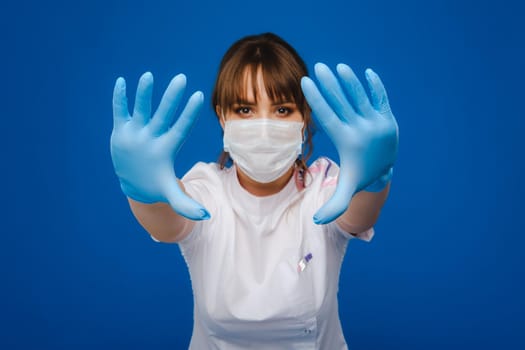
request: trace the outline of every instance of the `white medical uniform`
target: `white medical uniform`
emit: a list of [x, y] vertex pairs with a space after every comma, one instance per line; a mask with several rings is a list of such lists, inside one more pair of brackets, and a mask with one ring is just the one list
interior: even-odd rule
[[[178, 244], [189, 268], [194, 296], [194, 325], [190, 346], [191, 350], [212, 349], [347, 349], [339, 318], [337, 295], [340, 269], [349, 239], [356, 237], [369, 242], [374, 234], [373, 228], [354, 236], [342, 231], [335, 222], [325, 225], [314, 225], [312, 217], [335, 190], [339, 170], [336, 164], [325, 158], [320, 158], [310, 166], [310, 176], [305, 189], [298, 189], [293, 178], [278, 194], [262, 197], [254, 196], [240, 186], [234, 167], [222, 170], [214, 163], [197, 163], [182, 179], [187, 193], [207, 208], [212, 216], [210, 220], [196, 222], [193, 231]], [[302, 271], [298, 267], [299, 262], [310, 253], [311, 258]]]

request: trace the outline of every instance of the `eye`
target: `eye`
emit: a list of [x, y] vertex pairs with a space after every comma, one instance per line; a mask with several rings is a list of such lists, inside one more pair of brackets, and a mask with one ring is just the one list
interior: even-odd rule
[[245, 106], [241, 106], [235, 109], [235, 113], [238, 114], [246, 116], [252, 113], [252, 111], [250, 107]]
[[289, 107], [287, 107], [281, 106], [277, 108], [277, 114], [280, 116], [287, 116], [293, 113], [293, 109]]

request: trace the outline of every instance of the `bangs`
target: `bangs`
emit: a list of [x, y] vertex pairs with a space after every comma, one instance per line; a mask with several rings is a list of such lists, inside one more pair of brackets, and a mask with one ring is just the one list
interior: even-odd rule
[[304, 103], [304, 97], [301, 90], [300, 81], [304, 73], [301, 68], [293, 64], [293, 60], [287, 60], [285, 56], [280, 50], [264, 50], [259, 47], [253, 52], [246, 52], [246, 54], [231, 60], [223, 69], [218, 80], [217, 93], [217, 102], [225, 112], [232, 110], [234, 104], [240, 104], [248, 100], [248, 90], [250, 79], [252, 84], [252, 93], [256, 103], [260, 93], [258, 90], [257, 77], [259, 70], [262, 74], [262, 78], [266, 93], [273, 103], [294, 102], [301, 110]]

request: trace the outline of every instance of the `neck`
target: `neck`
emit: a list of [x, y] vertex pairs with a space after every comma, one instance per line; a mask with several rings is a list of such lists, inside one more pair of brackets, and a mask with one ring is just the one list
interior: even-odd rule
[[238, 166], [236, 167], [238, 180], [241, 186], [252, 195], [261, 197], [275, 194], [281, 191], [288, 183], [294, 172], [294, 166], [292, 166], [286, 173], [277, 179], [269, 183], [260, 183], [252, 179], [241, 171]]

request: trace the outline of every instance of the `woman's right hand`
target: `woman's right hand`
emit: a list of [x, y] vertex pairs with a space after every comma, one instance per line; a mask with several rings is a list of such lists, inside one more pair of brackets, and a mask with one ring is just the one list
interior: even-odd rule
[[129, 115], [126, 93], [126, 84], [123, 78], [118, 78], [114, 87], [113, 104], [114, 127], [111, 136], [111, 155], [115, 171], [120, 181], [121, 187], [125, 195], [134, 200], [144, 203], [165, 202], [170, 204], [174, 211], [180, 215], [192, 220], [210, 219], [210, 215], [204, 207], [186, 195], [179, 185], [174, 169], [174, 159], [176, 155], [196, 120], [203, 103], [203, 94], [199, 90], [191, 96], [177, 121], [172, 125], [175, 112], [182, 99], [186, 84], [186, 77], [182, 74], [175, 76], [165, 91], [158, 108], [150, 119], [153, 84], [153, 77], [151, 73], [147, 72], [140, 78], [137, 90], [133, 116]]

